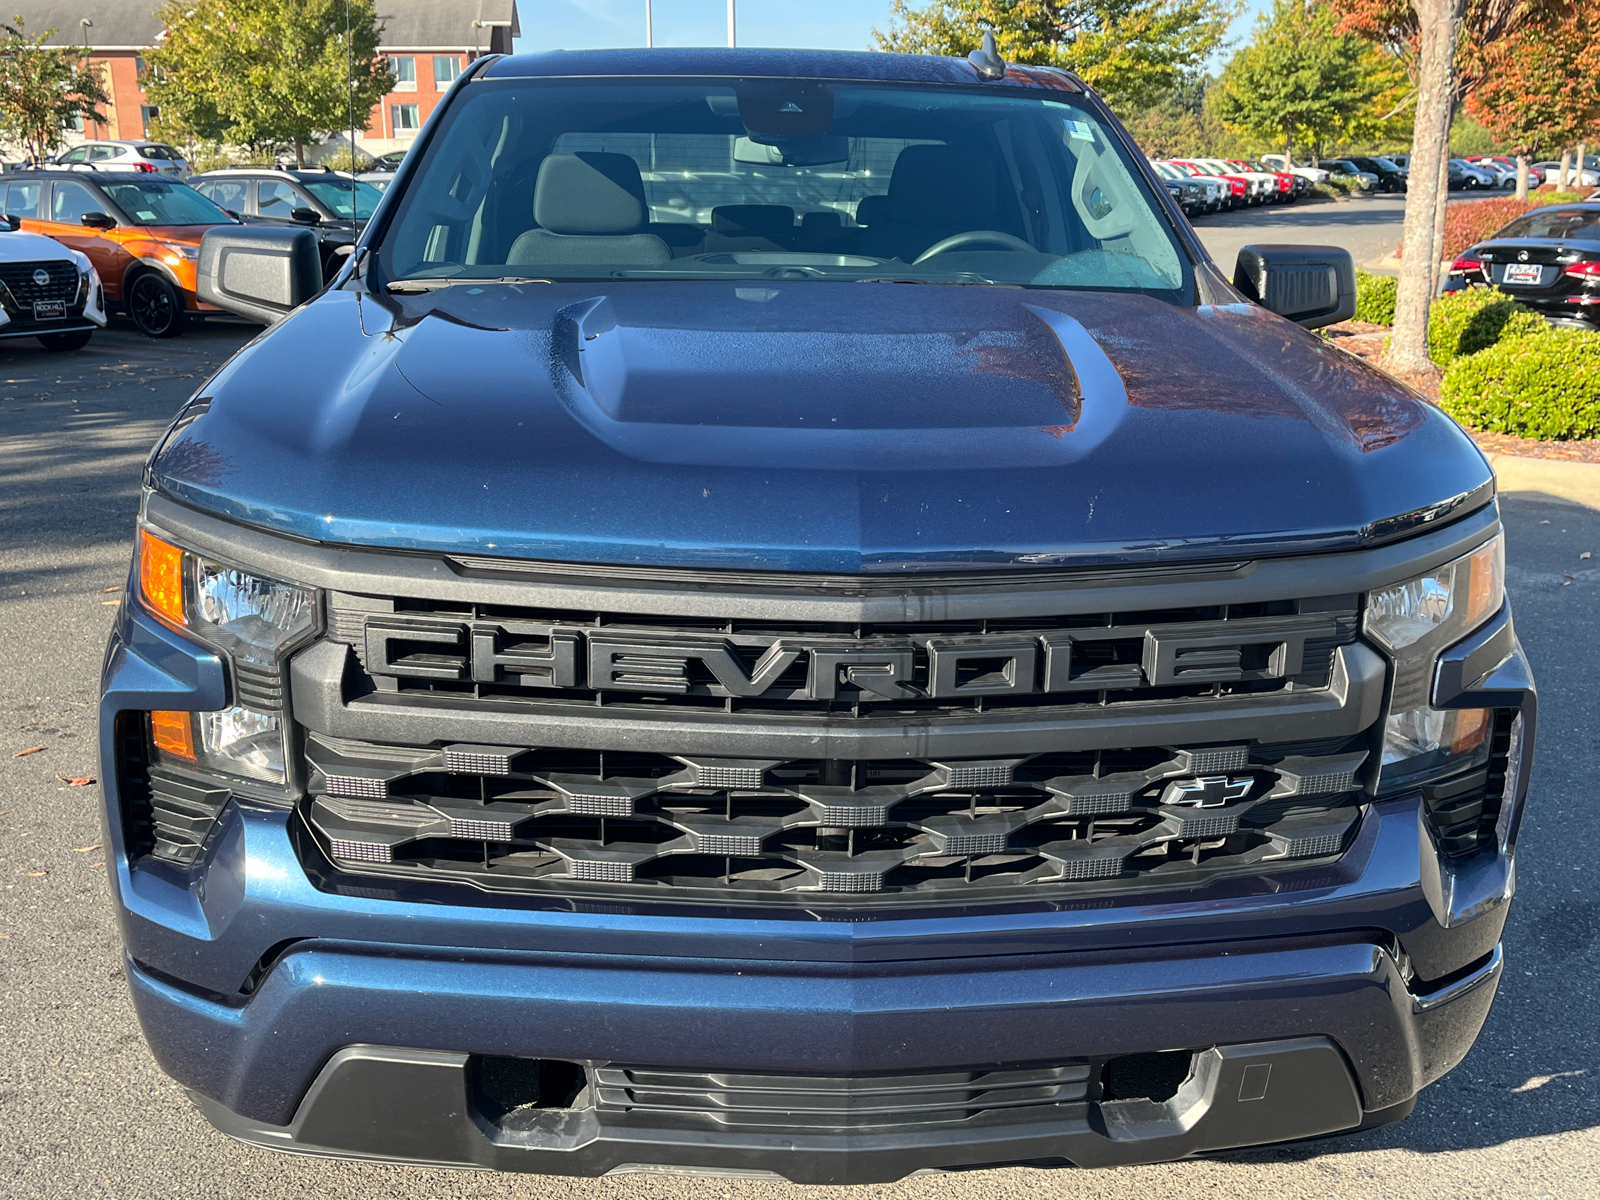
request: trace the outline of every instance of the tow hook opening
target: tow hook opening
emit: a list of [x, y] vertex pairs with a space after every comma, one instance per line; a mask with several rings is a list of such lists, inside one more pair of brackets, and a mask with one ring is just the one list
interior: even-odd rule
[[563, 1110], [585, 1107], [584, 1096], [588, 1086], [587, 1072], [581, 1064], [566, 1061], [492, 1056], [472, 1056], [469, 1069], [477, 1110], [492, 1123], [504, 1126], [517, 1125], [519, 1114], [530, 1115], [536, 1111]]
[[1102, 1101], [1146, 1099], [1158, 1104], [1171, 1100], [1193, 1073], [1195, 1053], [1190, 1050], [1123, 1055], [1107, 1061], [1102, 1071], [1101, 1088]]

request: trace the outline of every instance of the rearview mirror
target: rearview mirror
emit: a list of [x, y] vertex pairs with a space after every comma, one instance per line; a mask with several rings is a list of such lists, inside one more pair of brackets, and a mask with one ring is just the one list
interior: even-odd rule
[[1355, 267], [1349, 251], [1336, 247], [1265, 244], [1245, 246], [1240, 250], [1233, 281], [1234, 287], [1254, 302], [1309, 329], [1337, 323], [1354, 317], [1356, 304]]
[[198, 269], [197, 289], [200, 300], [262, 324], [271, 325], [316, 294], [322, 287], [321, 263], [316, 235], [308, 229], [250, 226], [216, 226], [203, 234]]
[[81, 215], [80, 222], [83, 226], [98, 229], [115, 228], [116, 222], [109, 214], [99, 211], [90, 211]]

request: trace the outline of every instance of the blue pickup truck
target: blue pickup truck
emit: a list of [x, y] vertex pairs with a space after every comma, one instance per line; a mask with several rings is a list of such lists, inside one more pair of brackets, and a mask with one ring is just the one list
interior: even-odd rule
[[1321, 247], [1247, 246], [1231, 278], [1212, 263], [1121, 125], [1071, 73], [972, 58], [693, 49], [480, 58], [431, 117], [349, 259], [326, 284], [310, 231], [227, 227], [206, 234], [199, 285], [208, 302], [273, 323], [194, 394], [148, 460], [129, 588], [104, 660], [101, 773], [129, 982], [152, 1051], [218, 1129], [259, 1146], [316, 1154], [574, 1175], [667, 1171], [842, 1184], [1001, 1164], [1106, 1166], [1350, 1132], [1397, 1120], [1469, 1050], [1495, 995], [1533, 740], [1536, 695], [1506, 599], [1493, 472], [1458, 426], [1396, 382], [1307, 331], [1353, 311], [1350, 256]]

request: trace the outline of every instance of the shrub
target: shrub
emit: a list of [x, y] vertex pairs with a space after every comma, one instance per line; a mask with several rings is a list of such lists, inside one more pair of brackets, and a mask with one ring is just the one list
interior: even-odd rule
[[1440, 389], [1440, 407], [1471, 428], [1544, 440], [1558, 440], [1600, 437], [1600, 333], [1543, 328], [1539, 332], [1504, 340], [1478, 353], [1455, 359], [1446, 371]]
[[1356, 274], [1357, 296], [1355, 320], [1392, 327], [1394, 320], [1398, 279], [1391, 276], [1373, 274], [1359, 269]]
[[1544, 319], [1519, 305], [1505, 294], [1489, 288], [1470, 288], [1442, 296], [1430, 306], [1428, 339], [1430, 356], [1439, 366], [1447, 366], [1456, 358], [1477, 353], [1505, 338], [1537, 332], [1545, 327]]
[[1326, 184], [1342, 194], [1347, 194], [1356, 190], [1359, 186], [1355, 177], [1344, 175], [1331, 175]]

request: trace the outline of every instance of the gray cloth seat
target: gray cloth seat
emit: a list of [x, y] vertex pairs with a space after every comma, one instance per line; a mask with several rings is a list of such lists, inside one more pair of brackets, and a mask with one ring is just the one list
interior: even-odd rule
[[534, 190], [534, 220], [539, 227], [519, 235], [507, 255], [507, 265], [655, 265], [672, 261], [671, 248], [658, 236], [645, 232], [647, 205], [637, 162], [629, 155], [598, 152], [549, 155], [540, 166]]
[[982, 153], [959, 147], [936, 145], [907, 146], [896, 159], [884, 205], [874, 205], [860, 244], [862, 252], [878, 257], [913, 260], [931, 245], [955, 234], [985, 229], [1011, 232], [999, 224], [999, 179], [994, 163]]

